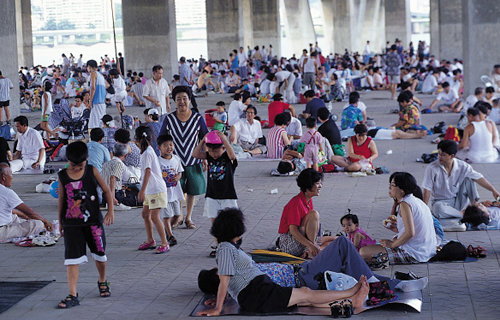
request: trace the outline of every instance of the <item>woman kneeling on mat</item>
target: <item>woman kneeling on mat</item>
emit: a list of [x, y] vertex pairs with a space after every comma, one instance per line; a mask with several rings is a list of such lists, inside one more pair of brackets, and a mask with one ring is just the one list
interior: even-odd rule
[[226, 209], [220, 211], [211, 228], [211, 234], [217, 239], [218, 245], [216, 257], [219, 279], [215, 308], [202, 311], [197, 315], [217, 316], [221, 314], [225, 298], [228, 292], [234, 300], [238, 301], [241, 311], [251, 313], [261, 313], [284, 312], [290, 307], [297, 305], [312, 305], [316, 307], [329, 307], [329, 303], [339, 300], [348, 298], [352, 299], [352, 306], [356, 308], [361, 306], [368, 294], [369, 288], [366, 277], [361, 275], [358, 283], [350, 289], [343, 291], [314, 290], [304, 287], [300, 288], [282, 287], [272, 282], [270, 278], [259, 270], [249, 255], [239, 248], [241, 243], [241, 238], [245, 230], [243, 213], [237, 209]]

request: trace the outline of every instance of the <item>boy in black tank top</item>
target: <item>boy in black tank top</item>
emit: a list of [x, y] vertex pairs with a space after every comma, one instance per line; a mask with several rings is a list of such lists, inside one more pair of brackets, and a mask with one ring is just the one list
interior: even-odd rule
[[[64, 237], [65, 251], [65, 263], [67, 267], [68, 277], [69, 295], [59, 303], [58, 308], [69, 308], [79, 304], [77, 288], [79, 265], [87, 262], [86, 245], [88, 246], [96, 263], [99, 275], [98, 288], [101, 297], [110, 297], [109, 284], [106, 279], [106, 273], [105, 236], [103, 226], [112, 224], [114, 219], [113, 203], [109, 189], [97, 169], [87, 164], [88, 150], [85, 143], [78, 141], [68, 145], [66, 153], [69, 164], [68, 168], [59, 171], [59, 197], [58, 208], [61, 233]], [[98, 185], [102, 188], [109, 209], [103, 220], [100, 210], [97, 190]]]

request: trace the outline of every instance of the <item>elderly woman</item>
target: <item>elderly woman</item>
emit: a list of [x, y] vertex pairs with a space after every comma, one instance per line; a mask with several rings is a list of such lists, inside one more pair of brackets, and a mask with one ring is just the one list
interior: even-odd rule
[[269, 130], [267, 138], [267, 158], [276, 159], [281, 159], [283, 156], [285, 146], [291, 145], [292, 140], [288, 138], [286, 130], [287, 121], [287, 117], [284, 113], [280, 113], [275, 116], [274, 121], [274, 126]]
[[392, 240], [384, 239], [380, 240], [380, 245], [367, 246], [360, 249], [360, 254], [365, 260], [370, 261], [374, 255], [381, 253], [387, 256], [391, 264], [411, 264], [415, 263], [426, 262], [436, 254], [437, 241], [433, 221], [432, 215], [428, 206], [421, 200], [422, 196], [422, 192], [415, 179], [412, 175], [406, 172], [395, 172], [390, 177], [389, 196], [394, 199], [394, 214], [387, 219], [385, 227], [398, 234]]
[[[292, 198], [284, 208], [282, 214], [279, 227], [279, 236], [277, 243], [279, 250], [296, 256], [306, 256], [313, 257], [317, 255], [321, 249], [333, 241], [334, 237], [324, 237], [317, 239], [318, 232], [320, 227], [318, 211], [314, 210], [313, 205], [312, 198], [319, 195], [322, 185], [323, 174], [309, 168], [302, 171], [297, 178], [297, 184], [300, 189], [299, 194]], [[317, 245], [319, 239], [322, 245]]]
[[378, 157], [378, 153], [376, 145], [372, 138], [367, 136], [368, 131], [366, 125], [362, 124], [357, 124], [354, 128], [355, 135], [348, 138], [348, 159], [338, 155], [331, 157], [331, 161], [337, 165], [344, 168], [344, 170], [349, 172], [364, 171], [371, 171], [373, 168], [372, 161]]

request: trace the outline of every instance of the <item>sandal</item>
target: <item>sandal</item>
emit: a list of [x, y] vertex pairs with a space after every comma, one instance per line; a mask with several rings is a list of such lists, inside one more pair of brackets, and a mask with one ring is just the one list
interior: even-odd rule
[[186, 220], [185, 222], [187, 230], [188, 229], [196, 229], [196, 227], [194, 223], [190, 220]]
[[66, 309], [79, 305], [80, 303], [79, 304], [78, 294], [75, 296], [74, 296], [70, 294], [67, 297], [58, 304], [57, 308], [62, 309]]
[[485, 250], [482, 246], [474, 247], [471, 245], [470, 244], [467, 248], [467, 255], [471, 257], [478, 258], [484, 258], [487, 256], [486, 253], [486, 248]]
[[352, 300], [348, 299], [342, 299], [344, 300], [335, 301], [329, 304], [331, 312], [331, 316], [334, 318], [350, 318], [353, 313], [353, 311]]
[[183, 224], [183, 217], [184, 219], [183, 215], [181, 215], [176, 217], [176, 221], [171, 225], [172, 229], [174, 229], [178, 227]]
[[162, 254], [168, 251], [169, 250], [169, 246], [168, 244], [166, 245], [161, 245], [157, 247], [155, 253], [158, 254]]
[[389, 267], [389, 260], [387, 254], [380, 252], [372, 257], [372, 259], [368, 264], [371, 270], [380, 270]]
[[169, 246], [175, 246], [177, 243], [177, 241], [175, 237], [173, 236], [169, 237], [167, 237], [167, 240], [169, 244]]
[[138, 250], [145, 250], [154, 249], [156, 248], [156, 244], [155, 240], [150, 241], [152, 242], [143, 242], [138, 248]]
[[101, 297], [105, 298], [110, 296], [111, 295], [110, 292], [109, 282], [108, 281], [100, 282], [99, 281], [97, 282], [100, 296]]

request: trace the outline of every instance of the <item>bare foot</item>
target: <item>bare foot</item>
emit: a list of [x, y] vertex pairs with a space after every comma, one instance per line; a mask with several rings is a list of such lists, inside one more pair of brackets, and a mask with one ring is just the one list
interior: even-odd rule
[[[356, 294], [351, 298], [353, 306], [353, 308], [358, 308], [362, 306], [368, 295], [369, 291], [369, 285], [366, 280], [366, 276], [362, 276], [359, 281], [360, 287]], [[364, 278], [364, 279], [361, 278], [365, 277]]]
[[428, 134], [429, 133], [425, 130], [417, 130], [417, 132], [418, 136], [423, 137], [427, 136]]

